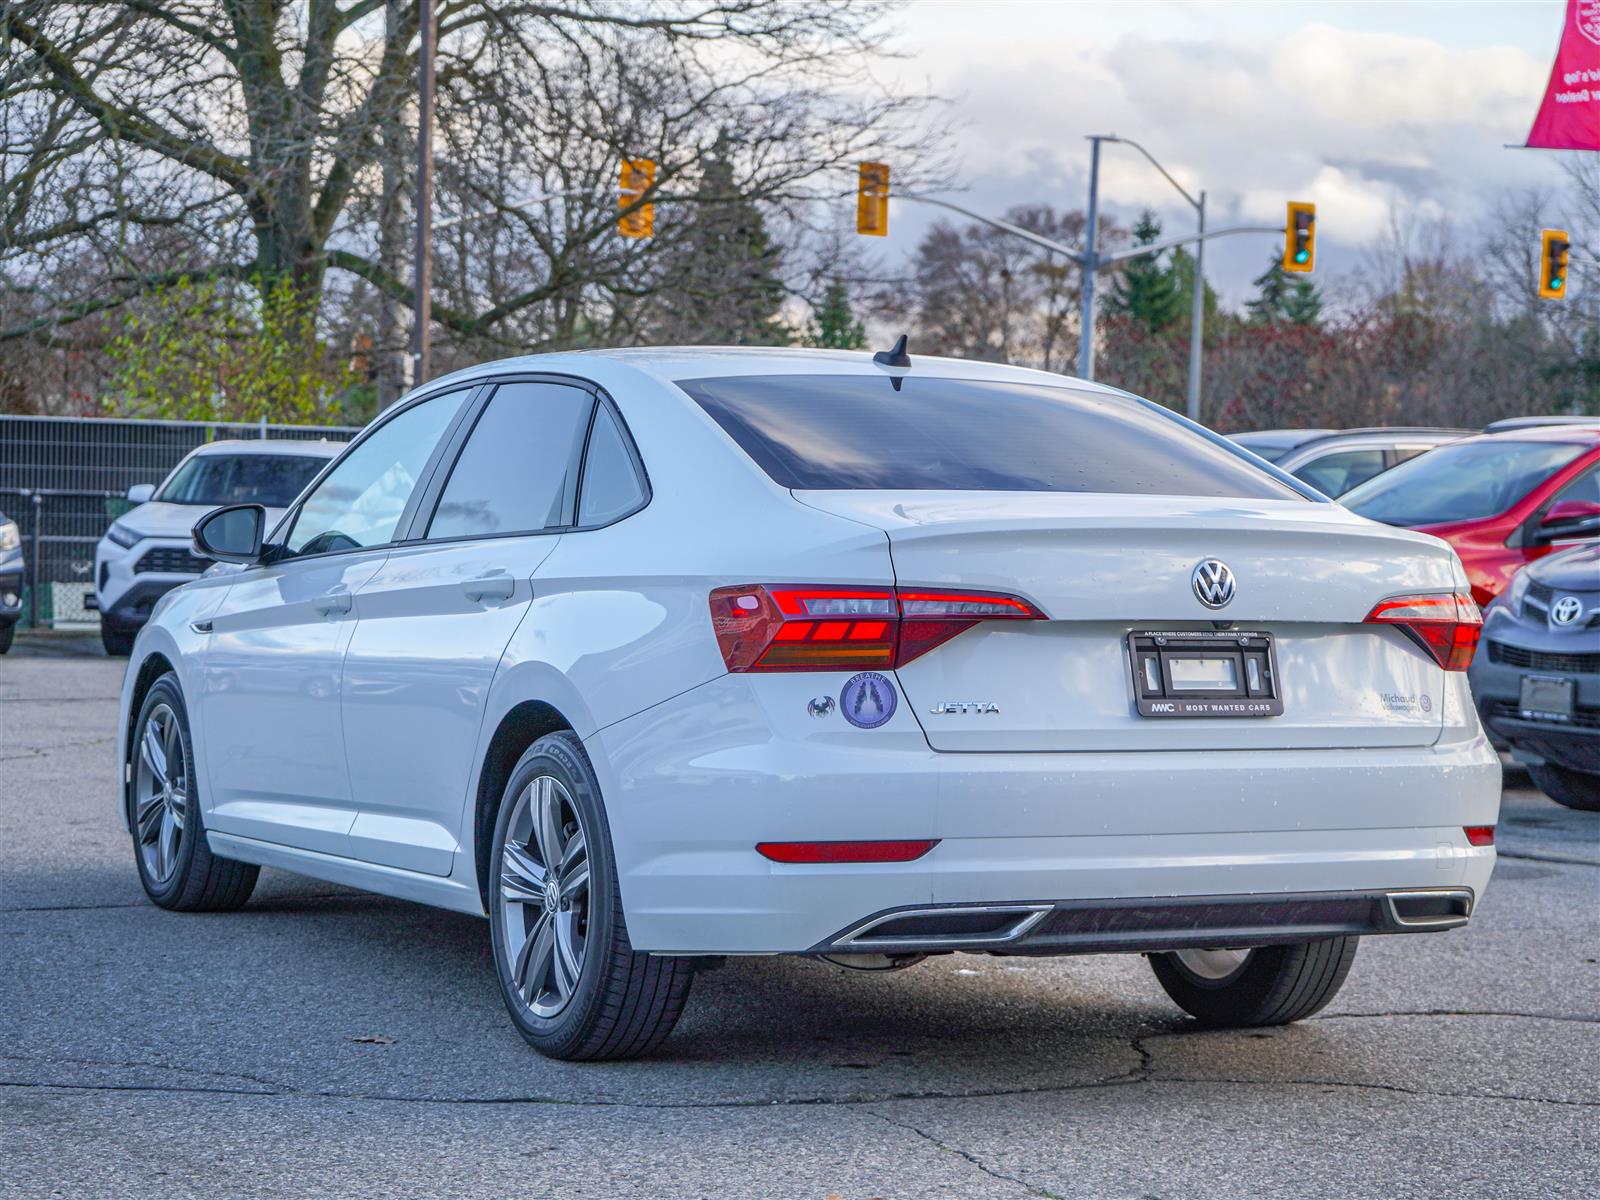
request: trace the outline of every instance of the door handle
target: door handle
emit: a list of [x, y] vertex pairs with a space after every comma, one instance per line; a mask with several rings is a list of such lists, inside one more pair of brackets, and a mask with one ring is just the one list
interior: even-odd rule
[[481, 601], [489, 599], [509, 599], [514, 595], [514, 579], [508, 574], [502, 572], [463, 582], [461, 588], [466, 598], [471, 601]]
[[312, 607], [318, 614], [328, 617], [347, 614], [351, 611], [353, 603], [353, 594], [347, 589], [341, 589], [327, 593], [312, 602]]

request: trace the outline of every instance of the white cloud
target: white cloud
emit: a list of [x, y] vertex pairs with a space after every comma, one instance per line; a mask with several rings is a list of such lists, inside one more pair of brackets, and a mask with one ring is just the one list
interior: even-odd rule
[[[1191, 5], [1176, 15], [1160, 6], [1098, 7], [1076, 22], [1077, 7], [1055, 6], [1053, 19], [1042, 19], [1043, 6], [970, 5], [942, 7], [939, 20], [916, 25], [923, 8], [914, 8], [906, 39], [918, 51], [901, 66], [906, 77], [956, 99], [956, 150], [970, 206], [998, 212], [1013, 203], [1045, 201], [1076, 209], [1085, 201], [1089, 133], [1114, 132], [1140, 140], [1191, 190], [1208, 188], [1213, 224], [1280, 221], [1287, 198], [1318, 202], [1322, 264], [1336, 270], [1385, 229], [1392, 208], [1449, 214], [1461, 226], [1474, 224], [1504, 187], [1553, 181], [1550, 157], [1503, 149], [1522, 138], [1537, 106], [1550, 67], [1541, 36], [1527, 35], [1527, 6], [1473, 10], [1472, 46], [1449, 6], [1431, 6], [1442, 25], [1436, 39], [1410, 9], [1408, 33], [1348, 27], [1353, 19], [1382, 25], [1382, 6], [1337, 9], [1340, 24], [1299, 22], [1302, 6], [1276, 4], [1255, 35], [1237, 8]], [[1102, 163], [1102, 204], [1125, 221], [1149, 205], [1175, 230], [1191, 219], [1181, 199], [1132, 149], [1107, 146]], [[1226, 293], [1239, 294], [1257, 272], [1267, 248], [1241, 237], [1217, 243], [1207, 257]], [[898, 245], [908, 252], [928, 218], [900, 205]], [[1219, 13], [1215, 35], [1205, 31], [1206, 13]]]

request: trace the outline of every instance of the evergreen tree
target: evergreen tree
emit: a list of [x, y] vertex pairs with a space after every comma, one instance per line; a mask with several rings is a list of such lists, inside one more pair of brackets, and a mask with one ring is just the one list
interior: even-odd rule
[[664, 310], [654, 323], [657, 340], [666, 343], [733, 345], [785, 345], [791, 338], [778, 316], [786, 291], [780, 276], [781, 250], [770, 238], [758, 206], [739, 194], [733, 165], [722, 143], [705, 162], [684, 238], [672, 254], [663, 298]]
[[850, 302], [848, 290], [842, 279], [836, 276], [830, 281], [820, 304], [816, 306], [811, 330], [806, 342], [813, 347], [857, 350], [866, 346], [864, 323], [855, 317]]
[[1286, 319], [1291, 323], [1304, 326], [1315, 326], [1319, 323], [1322, 307], [1322, 299], [1315, 286], [1310, 279], [1302, 277], [1295, 282], [1291, 292], [1284, 298], [1283, 309]]
[[[1185, 299], [1174, 271], [1161, 263], [1159, 253], [1129, 259], [1116, 279], [1108, 305], [1109, 311], [1132, 317], [1154, 333], [1179, 321], [1184, 311]], [[1136, 245], [1147, 245], [1157, 240], [1161, 232], [1160, 223], [1153, 212], [1145, 210], [1133, 230]]]
[[1274, 253], [1267, 269], [1253, 281], [1258, 290], [1257, 296], [1246, 304], [1253, 320], [1262, 324], [1290, 323], [1305, 326], [1315, 326], [1320, 322], [1322, 299], [1313, 282], [1302, 275], [1292, 279], [1282, 266], [1282, 247]]
[[1274, 251], [1267, 269], [1252, 281], [1258, 293], [1255, 298], [1247, 301], [1246, 306], [1255, 322], [1266, 324], [1278, 323], [1285, 319], [1285, 300], [1289, 286], [1288, 276], [1282, 266], [1282, 246]]

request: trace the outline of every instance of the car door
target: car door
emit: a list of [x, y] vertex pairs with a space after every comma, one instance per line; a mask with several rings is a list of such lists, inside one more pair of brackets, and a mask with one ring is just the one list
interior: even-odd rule
[[532, 601], [532, 576], [573, 520], [579, 462], [595, 402], [592, 390], [569, 380], [525, 379], [501, 382], [479, 400], [455, 440], [461, 444], [452, 464], [441, 467], [414, 519], [411, 536], [393, 549], [356, 597], [358, 622], [346, 656], [342, 687], [343, 721], [357, 815], [350, 831], [352, 850], [362, 860], [435, 875], [449, 875], [489, 687], [504, 650]]
[[345, 650], [355, 626], [354, 595], [379, 569], [416, 492], [470, 393], [471, 389], [441, 393], [410, 404], [369, 431], [322, 477], [275, 535], [282, 540], [264, 564], [239, 573], [212, 619], [200, 675], [205, 737], [202, 744], [210, 801], [205, 823], [215, 831], [336, 855], [347, 855], [354, 813], [342, 732], [339, 686]]

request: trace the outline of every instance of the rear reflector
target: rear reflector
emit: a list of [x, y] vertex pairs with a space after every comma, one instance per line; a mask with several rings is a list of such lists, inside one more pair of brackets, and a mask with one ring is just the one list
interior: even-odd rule
[[1431, 655], [1442, 668], [1451, 671], [1466, 671], [1471, 663], [1481, 634], [1482, 614], [1469, 595], [1460, 592], [1392, 597], [1378, 603], [1365, 618], [1366, 623], [1395, 624]]
[[805, 842], [758, 843], [756, 851], [771, 861], [786, 863], [814, 864], [823, 863], [885, 863], [914, 861], [927, 853], [937, 844], [939, 839], [926, 840], [886, 841]]
[[1494, 825], [1464, 827], [1465, 834], [1470, 845], [1475, 846], [1486, 846], [1494, 844], [1495, 830]]
[[991, 620], [1044, 620], [1045, 614], [1027, 601], [1007, 594], [965, 591], [754, 584], [719, 588], [710, 593], [710, 611], [719, 646], [730, 672], [890, 669], [909, 662], [978, 623]]

